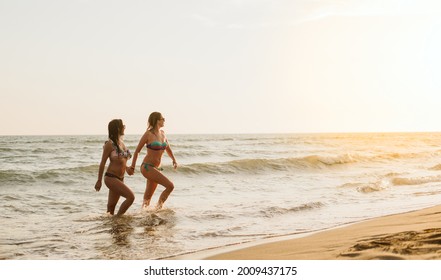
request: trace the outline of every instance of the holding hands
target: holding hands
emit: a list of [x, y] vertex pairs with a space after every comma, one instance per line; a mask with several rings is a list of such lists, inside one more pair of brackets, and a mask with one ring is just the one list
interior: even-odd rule
[[126, 170], [127, 174], [131, 176], [132, 175], [135, 173], [135, 168], [131, 166], [126, 166]]

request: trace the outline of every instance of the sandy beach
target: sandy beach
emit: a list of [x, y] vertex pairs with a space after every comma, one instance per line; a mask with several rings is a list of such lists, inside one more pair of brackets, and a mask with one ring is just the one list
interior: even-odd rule
[[340, 260], [348, 260], [352, 259], [363, 260], [426, 260], [441, 259], [441, 205], [421, 210], [377, 218], [342, 227], [315, 233], [304, 237], [281, 241], [272, 242], [240, 249], [231, 248], [229, 252], [214, 254], [206, 258], [213, 260]]

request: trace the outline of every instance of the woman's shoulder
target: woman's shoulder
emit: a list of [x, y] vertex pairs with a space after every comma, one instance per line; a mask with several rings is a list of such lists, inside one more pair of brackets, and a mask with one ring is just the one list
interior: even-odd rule
[[151, 131], [148, 130], [147, 129], [141, 137], [140, 141], [142, 141], [147, 142], [151, 136], [152, 135], [153, 135]]
[[153, 135], [154, 135], [150, 130], [146, 130], [146, 131], [143, 136], [143, 138], [147, 138], [152, 136]]
[[116, 145], [114, 141], [110, 139], [106, 140], [108, 141], [105, 141], [104, 145], [107, 145], [112, 146]]
[[105, 141], [104, 145], [103, 146], [104, 149], [107, 150], [113, 150], [115, 145], [114, 145], [113, 141], [109, 139], [110, 140]]

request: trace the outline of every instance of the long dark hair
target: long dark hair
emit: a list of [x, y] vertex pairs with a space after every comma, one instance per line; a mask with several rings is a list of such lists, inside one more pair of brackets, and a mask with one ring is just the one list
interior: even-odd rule
[[117, 153], [120, 153], [119, 140], [120, 137], [123, 133], [123, 123], [121, 119], [114, 119], [108, 123], [108, 136], [110, 140], [112, 140], [115, 145], [116, 145]]
[[162, 118], [162, 114], [158, 112], [152, 112], [149, 117], [148, 120], [148, 130], [151, 131], [155, 129], [157, 125], [157, 122]]

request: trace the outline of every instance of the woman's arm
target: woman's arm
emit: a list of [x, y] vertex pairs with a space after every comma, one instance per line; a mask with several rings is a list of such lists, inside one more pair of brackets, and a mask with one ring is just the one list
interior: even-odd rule
[[167, 139], [166, 140], [167, 144], [166, 151], [169, 156], [172, 160], [173, 162], [173, 166], [175, 170], [178, 166], [172, 150], [169, 143]]
[[[129, 175], [133, 175], [135, 169], [138, 156], [143, 147], [147, 142], [149, 134], [149, 133], [147, 130], [141, 138], [133, 155], [132, 161], [130, 167], [127, 168], [127, 171]], [[130, 174], [129, 172], [130, 170]]]
[[102, 185], [102, 181], [105, 165], [113, 148], [112, 149], [112, 144], [108, 140], [103, 147], [103, 151], [101, 161], [99, 166], [98, 177], [97, 181], [95, 185], [95, 190], [98, 191], [99, 191]]

